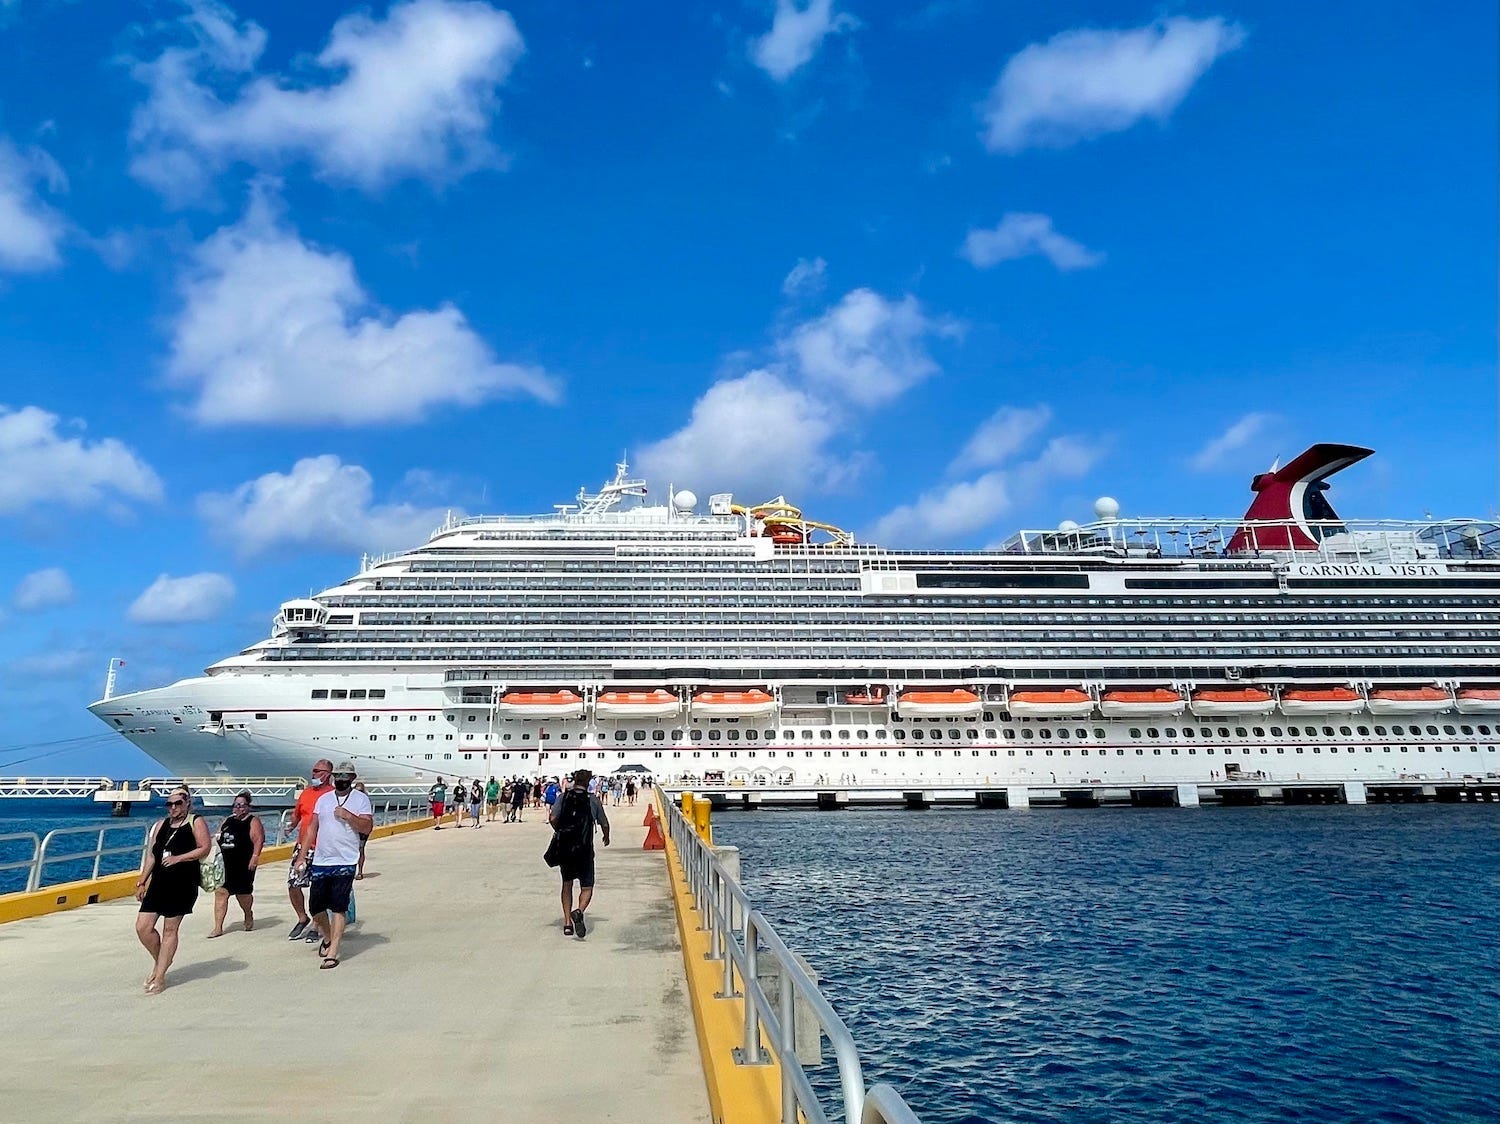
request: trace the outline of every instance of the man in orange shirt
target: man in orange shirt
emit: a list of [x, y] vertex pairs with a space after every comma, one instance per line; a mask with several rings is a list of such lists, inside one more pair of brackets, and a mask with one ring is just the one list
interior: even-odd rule
[[296, 801], [292, 825], [292, 833], [296, 839], [288, 873], [288, 893], [290, 902], [298, 919], [288, 936], [289, 941], [305, 940], [316, 941], [320, 938], [317, 929], [310, 925], [310, 918], [306, 908], [304, 891], [311, 885], [310, 872], [313, 854], [310, 848], [299, 871], [299, 860], [303, 851], [303, 841], [308, 832], [317, 800], [327, 792], [332, 768], [331, 760], [319, 759], [312, 767], [310, 784], [303, 788]]

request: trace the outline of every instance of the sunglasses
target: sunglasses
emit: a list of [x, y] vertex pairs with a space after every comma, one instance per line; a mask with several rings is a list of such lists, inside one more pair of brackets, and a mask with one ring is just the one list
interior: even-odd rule
[[179, 799], [170, 799], [166, 802], [168, 806], [181, 806], [187, 803], [185, 800]]

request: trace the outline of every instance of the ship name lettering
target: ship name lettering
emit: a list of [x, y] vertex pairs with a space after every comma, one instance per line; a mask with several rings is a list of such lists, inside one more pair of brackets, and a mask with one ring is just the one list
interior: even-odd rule
[[1437, 577], [1444, 572], [1442, 566], [1426, 563], [1392, 563], [1386, 564], [1364, 563], [1298, 563], [1291, 568], [1294, 577], [1330, 577], [1335, 578], [1358, 577]]

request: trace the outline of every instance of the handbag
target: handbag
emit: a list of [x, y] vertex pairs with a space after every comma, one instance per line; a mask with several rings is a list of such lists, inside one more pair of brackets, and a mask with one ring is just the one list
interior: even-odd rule
[[[204, 892], [215, 892], [225, 884], [225, 867], [222, 853], [216, 839], [211, 838], [210, 853], [199, 862], [200, 870], [199, 885]], [[196, 823], [197, 817], [193, 816], [191, 822]]]
[[545, 862], [547, 866], [555, 868], [559, 866], [562, 860], [562, 847], [559, 836], [555, 831], [543, 856]]

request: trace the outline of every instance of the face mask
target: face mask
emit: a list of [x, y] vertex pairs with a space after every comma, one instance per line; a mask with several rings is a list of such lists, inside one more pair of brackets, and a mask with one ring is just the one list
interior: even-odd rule
[[347, 778], [336, 778], [334, 783], [337, 791], [341, 793], [349, 791], [352, 785], [352, 781]]
[[322, 787], [328, 783], [326, 777], [321, 775], [315, 775], [311, 777], [311, 785], [314, 787]]

